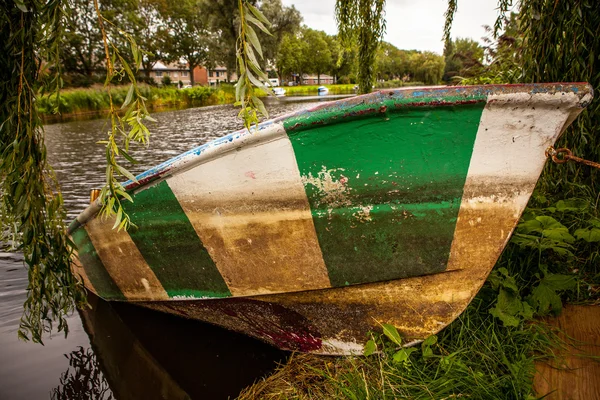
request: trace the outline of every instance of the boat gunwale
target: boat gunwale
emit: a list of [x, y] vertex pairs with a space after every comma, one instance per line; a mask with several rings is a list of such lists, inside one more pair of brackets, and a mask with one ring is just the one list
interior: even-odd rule
[[[285, 127], [286, 131], [291, 132], [314, 128], [321, 125], [345, 122], [350, 119], [370, 117], [377, 114], [387, 112], [390, 105], [395, 108], [416, 107], [449, 106], [486, 102], [490, 95], [519, 94], [553, 94], [559, 92], [571, 92], [581, 97], [577, 107], [585, 108], [584, 100], [588, 94], [593, 98], [593, 89], [589, 83], [582, 82], [548, 83], [454, 86], [443, 86], [391, 89], [386, 89], [346, 99], [337, 100], [302, 109], [265, 121], [250, 129], [243, 128], [184, 152], [137, 175], [135, 180], [128, 180], [123, 185], [126, 191], [131, 193], [150, 187], [172, 175], [200, 165], [243, 145], [267, 141], [273, 133], [273, 127], [293, 123]], [[98, 199], [88, 206], [68, 227], [69, 234], [93, 218], [102, 207]]]

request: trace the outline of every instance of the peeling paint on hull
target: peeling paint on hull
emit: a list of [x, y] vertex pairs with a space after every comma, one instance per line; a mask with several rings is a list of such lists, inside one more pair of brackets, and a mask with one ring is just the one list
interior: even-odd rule
[[408, 341], [416, 342], [443, 328], [458, 316], [477, 293], [506, 244], [530, 196], [545, 162], [545, 151], [591, 99], [591, 88], [585, 84], [541, 84], [384, 91], [328, 104], [263, 123], [256, 132], [239, 131], [177, 157], [137, 177], [146, 184], [127, 183], [135, 202], [128, 210], [139, 231], [111, 233], [112, 222], [89, 218], [94, 210], [87, 210], [72, 226], [72, 236], [79, 250], [74, 268], [88, 288], [106, 299], [134, 301], [143, 306], [206, 321], [262, 339], [283, 349], [326, 354], [360, 353], [367, 332], [386, 322], [395, 325]]

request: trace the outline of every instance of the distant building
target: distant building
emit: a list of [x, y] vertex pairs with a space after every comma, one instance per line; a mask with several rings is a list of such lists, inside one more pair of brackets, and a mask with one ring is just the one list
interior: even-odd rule
[[311, 75], [303, 74], [302, 79], [302, 84], [305, 85], [313, 85], [322, 84], [320, 85], [329, 84], [334, 84], [334, 79], [333, 77], [329, 75], [323, 74], [320, 75], [320, 84], [319, 81], [319, 77], [316, 75]]
[[[207, 76], [207, 82], [209, 86], [215, 86], [219, 84], [219, 83], [228, 82], [227, 77], [227, 68], [223, 66], [217, 66], [212, 69], [208, 69]], [[234, 70], [233, 72], [231, 72], [229, 77], [229, 81], [234, 82], [238, 80], [237, 75]]]
[[[164, 77], [166, 76], [170, 77], [172, 84], [178, 84], [180, 80], [183, 86], [191, 85], [190, 74], [186, 64], [178, 63], [165, 64], [161, 62], [157, 62], [154, 66], [151, 72], [150, 77], [154, 79], [157, 84], [161, 84]], [[195, 76], [197, 71], [194, 71]]]
[[[150, 75], [159, 86], [165, 76], [169, 76], [173, 85], [177, 85], [180, 81], [183, 87], [191, 84], [189, 69], [185, 63], [176, 63], [166, 64], [158, 61], [154, 66]], [[195, 85], [204, 85], [215, 86], [223, 82], [227, 82], [227, 68], [218, 66], [213, 69], [207, 69], [204, 67], [196, 67], [193, 72]], [[230, 74], [230, 81], [237, 81], [237, 74], [234, 72]]]

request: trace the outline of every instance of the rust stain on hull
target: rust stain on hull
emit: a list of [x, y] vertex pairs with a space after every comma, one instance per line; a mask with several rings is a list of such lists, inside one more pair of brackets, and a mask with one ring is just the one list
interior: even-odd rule
[[329, 280], [314, 230], [312, 219], [307, 218], [304, 211], [275, 211], [269, 214], [207, 214], [187, 213], [195, 226], [202, 226], [200, 237], [214, 260], [230, 290], [234, 296], [311, 289], [318, 289], [329, 286]]
[[[517, 220], [516, 210], [500, 201], [466, 204], [461, 207], [449, 263], [452, 268], [447, 272], [392, 281], [321, 290], [258, 296], [246, 298], [200, 301], [145, 302], [141, 304], [147, 307], [177, 314], [189, 318], [198, 319], [253, 336], [277, 346], [291, 350], [297, 350], [299, 345], [271, 339], [281, 331], [296, 332], [301, 324], [303, 330], [318, 334], [323, 343], [321, 347], [308, 351], [323, 354], [348, 354], [348, 348], [357, 353], [363, 346], [367, 332], [379, 329], [382, 322], [395, 325], [407, 341], [421, 340], [439, 331], [453, 321], [466, 307], [484, 283]], [[261, 325], [279, 327], [270, 334], [251, 328], [253, 318], [270, 321]], [[278, 309], [277, 313], [264, 313], [264, 307]], [[245, 315], [247, 323], [241, 323], [238, 315]], [[291, 320], [298, 321], [293, 326], [287, 323]]]
[[[151, 298], [162, 299], [168, 299], [169, 296], [152, 270], [148, 265], [129, 235], [125, 230], [117, 231], [112, 229], [114, 222], [114, 216], [112, 220], [102, 220], [102, 218], [96, 218], [86, 224], [85, 228], [104, 266], [122, 293], [129, 300], [139, 300]], [[122, 263], [126, 259], [126, 266]]]
[[72, 257], [71, 268], [74, 275], [83, 284], [85, 288], [93, 293], [98, 296], [98, 294], [94, 286], [89, 278], [86, 273], [84, 268], [79, 259], [79, 257], [76, 249], [74, 249]]

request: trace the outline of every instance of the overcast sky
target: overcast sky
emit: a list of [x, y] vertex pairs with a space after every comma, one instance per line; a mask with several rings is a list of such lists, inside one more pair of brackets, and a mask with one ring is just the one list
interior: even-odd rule
[[[401, 49], [412, 49], [433, 51], [442, 55], [443, 49], [442, 35], [444, 22], [444, 15], [447, 5], [447, 0], [386, 0], [386, 9], [387, 31], [383, 39]], [[496, 8], [499, 0], [458, 0], [458, 10], [455, 16], [452, 32], [452, 37], [468, 37], [480, 42], [485, 33], [482, 25], [488, 25], [493, 26], [497, 15]], [[283, 4], [288, 6], [293, 4], [301, 13], [304, 19], [304, 24], [311, 28], [324, 31], [329, 34], [337, 34], [337, 28], [334, 16], [334, 10], [335, 0], [282, 0]]]

